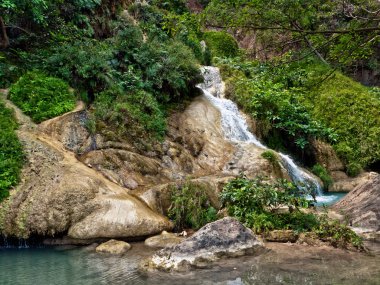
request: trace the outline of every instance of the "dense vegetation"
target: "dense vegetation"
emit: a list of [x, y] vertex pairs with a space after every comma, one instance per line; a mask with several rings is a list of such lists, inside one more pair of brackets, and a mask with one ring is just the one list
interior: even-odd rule
[[[347, 224], [332, 220], [325, 215], [318, 215], [307, 209], [311, 202], [300, 196], [297, 187], [291, 183], [283, 180], [280, 180], [275, 183], [271, 183], [260, 178], [250, 179], [241, 176], [230, 181], [224, 188], [221, 194], [221, 198], [227, 210], [229, 215], [234, 216], [247, 226], [251, 228], [257, 233], [262, 233], [273, 230], [292, 230], [297, 233], [304, 232], [314, 232], [319, 238], [331, 242], [334, 246], [346, 247], [351, 244], [357, 247], [361, 247], [361, 240], [352, 230], [348, 228]], [[280, 207], [287, 207], [289, 211], [280, 211]]]
[[0, 101], [0, 202], [9, 195], [9, 189], [14, 186], [19, 182], [20, 176], [20, 172], [22, 167], [23, 161], [23, 155], [22, 146], [15, 132], [18, 127], [18, 125], [11, 110], [5, 107], [5, 105]]
[[212, 207], [208, 197], [206, 188], [204, 186], [195, 184], [190, 181], [188, 181], [182, 185], [179, 185], [171, 188], [171, 204], [168, 215], [174, 222], [175, 226], [175, 230], [180, 231], [186, 228], [191, 228], [198, 229], [208, 223], [217, 219], [217, 213], [216, 209]]
[[73, 109], [75, 105], [75, 98], [73, 92], [69, 90], [68, 84], [58, 78], [50, 77], [34, 72], [29, 72], [24, 75], [13, 85], [9, 93], [9, 97], [24, 113], [32, 118], [37, 123], [60, 115]]

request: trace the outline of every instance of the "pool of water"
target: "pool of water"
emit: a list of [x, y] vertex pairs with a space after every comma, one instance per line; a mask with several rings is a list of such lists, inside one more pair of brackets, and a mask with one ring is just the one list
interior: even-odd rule
[[228, 285], [265, 284], [365, 284], [380, 284], [380, 260], [379, 255], [370, 256], [365, 254], [349, 252], [328, 247], [324, 248], [309, 247], [293, 244], [284, 244], [268, 243], [268, 252], [256, 257], [246, 257], [235, 259], [225, 260], [208, 268], [187, 273], [175, 274], [153, 272], [148, 274], [138, 272], [138, 265], [142, 259], [154, 252], [142, 244], [136, 243], [128, 253], [122, 257], [109, 256], [95, 253], [93, 249], [79, 248], [34, 248], [12, 249], [0, 249], [0, 284], [25, 285], [84, 284], [82, 285], [111, 284], [158, 284], [162, 285], [171, 284], [179, 284], [183, 285], [192, 284], [224, 284]]
[[324, 196], [317, 196], [316, 199], [317, 201], [316, 206], [330, 206], [334, 204], [343, 198], [347, 193], [341, 192], [326, 192], [322, 195]]

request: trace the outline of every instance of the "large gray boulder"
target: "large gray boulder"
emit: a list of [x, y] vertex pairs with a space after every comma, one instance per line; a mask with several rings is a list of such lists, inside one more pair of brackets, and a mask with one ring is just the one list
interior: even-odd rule
[[235, 219], [230, 217], [227, 217], [215, 222], [207, 224], [191, 237], [185, 240], [176, 246], [162, 249], [154, 255], [142, 263], [142, 268], [146, 270], [179, 271], [184, 271], [193, 268], [202, 268], [207, 266], [212, 262], [216, 261], [222, 258], [238, 257], [246, 255], [261, 254], [264, 250], [264, 244], [254, 234], [251, 230], [247, 228]]

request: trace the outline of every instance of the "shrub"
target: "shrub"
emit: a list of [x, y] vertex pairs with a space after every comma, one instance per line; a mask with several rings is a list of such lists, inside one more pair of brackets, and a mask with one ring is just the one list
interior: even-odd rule
[[20, 178], [20, 172], [22, 167], [23, 159], [23, 155], [22, 146], [15, 132], [18, 126], [11, 110], [7, 109], [4, 104], [0, 101], [0, 202], [9, 195], [9, 189], [14, 186], [19, 182]]
[[97, 94], [95, 104], [94, 102], [95, 116], [98, 122], [101, 121], [105, 124], [105, 130], [98, 129], [98, 131], [103, 132], [107, 130], [112, 130], [119, 139], [148, 139], [152, 133], [154, 139], [162, 139], [165, 133], [166, 127], [166, 118], [162, 108], [153, 95], [143, 90], [138, 91], [135, 93], [123, 93], [120, 91], [111, 89], [98, 94]]
[[[291, 228], [291, 223], [284, 224], [287, 220], [293, 220], [296, 214], [292, 212], [299, 212], [299, 208], [308, 207], [308, 201], [297, 194], [298, 190], [295, 185], [285, 180], [279, 180], [272, 184], [262, 178], [248, 179], [243, 175], [230, 181], [223, 189], [221, 195], [221, 199], [229, 214], [237, 218], [249, 227], [253, 228], [258, 233], [270, 230], [282, 228]], [[288, 206], [290, 210], [290, 214], [284, 215], [275, 214], [280, 206]], [[300, 212], [297, 217], [302, 217], [303, 213]]]
[[235, 57], [238, 55], [239, 51], [238, 45], [235, 39], [229, 34], [225, 32], [218, 31], [209, 31], [211, 32], [206, 32], [204, 35], [204, 39], [207, 45], [211, 52], [213, 58], [214, 57]]
[[308, 99], [313, 106], [311, 109], [313, 116], [335, 130], [338, 135], [338, 142], [335, 147], [339, 156], [345, 161], [349, 175], [357, 175], [363, 167], [380, 160], [380, 101], [376, 94], [368, 88], [339, 73], [335, 73], [332, 77], [324, 81], [316, 91], [309, 94]]
[[35, 72], [29, 72], [24, 75], [11, 87], [9, 95], [10, 99], [27, 115], [31, 117], [37, 123], [60, 115], [71, 110], [75, 107], [75, 98], [73, 94], [69, 89], [69, 85], [60, 79], [52, 77], [49, 77], [41, 73]]
[[362, 248], [363, 244], [362, 239], [353, 231], [349, 228], [347, 223], [342, 223], [337, 220], [332, 220], [328, 218], [327, 214], [324, 214], [319, 217], [318, 224], [313, 230], [322, 240], [330, 241], [334, 246], [338, 247], [347, 248], [350, 244], [358, 248]]
[[318, 164], [317, 164], [313, 166], [312, 171], [315, 175], [319, 177], [322, 181], [325, 189], [329, 189], [328, 188], [333, 182], [333, 181], [327, 170], [322, 165]]
[[[240, 176], [230, 181], [223, 189], [221, 196], [222, 201], [229, 214], [235, 217], [247, 226], [251, 228], [257, 233], [261, 233], [272, 230], [280, 230], [285, 229], [297, 232], [315, 232], [322, 239], [330, 241], [335, 246], [346, 247], [351, 244], [357, 247], [361, 247], [361, 240], [346, 224], [336, 221], [328, 219], [326, 215], [319, 216], [313, 213], [307, 213], [300, 209], [309, 207], [309, 202], [304, 198], [298, 195], [296, 186], [291, 183], [284, 180], [279, 180], [275, 183], [271, 183], [260, 178], [248, 179], [244, 176]], [[279, 212], [278, 209], [282, 206], [290, 207], [288, 212]]]
[[271, 165], [276, 165], [278, 162], [278, 158], [274, 151], [267, 150], [269, 151], [264, 151], [261, 155], [262, 157], [266, 159], [270, 162], [273, 164]]
[[200, 185], [195, 184], [189, 181], [188, 181], [182, 185], [171, 188], [171, 204], [168, 215], [175, 222], [175, 229], [179, 231], [187, 227], [198, 229], [208, 223], [217, 219], [217, 213], [216, 209], [212, 207], [207, 195], [205, 187]]

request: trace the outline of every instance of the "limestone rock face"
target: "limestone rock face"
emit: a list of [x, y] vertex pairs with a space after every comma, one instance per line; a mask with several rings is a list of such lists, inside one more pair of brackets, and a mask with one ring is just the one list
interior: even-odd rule
[[373, 231], [380, 231], [380, 175], [376, 173], [371, 173], [369, 180], [359, 185], [334, 206], [334, 209], [342, 212], [349, 217], [350, 221], [353, 226], [372, 230]]
[[176, 245], [183, 241], [184, 238], [178, 236], [173, 233], [169, 233], [165, 231], [163, 231], [160, 235], [154, 236], [149, 238], [144, 241], [145, 245], [155, 248], [160, 248], [171, 247]]
[[147, 260], [143, 262], [142, 267], [147, 270], [156, 269], [166, 271], [180, 271], [187, 270], [191, 268], [200, 268], [208, 266], [208, 264], [221, 258], [236, 257], [247, 255], [259, 254], [264, 251], [264, 244], [255, 236], [251, 230], [245, 227], [234, 218], [227, 217], [212, 223], [208, 224], [202, 228], [191, 237], [186, 239], [179, 244], [173, 247], [163, 249], [158, 252]]
[[131, 245], [126, 242], [112, 239], [108, 241], [104, 243], [103, 243], [96, 247], [96, 252], [102, 253], [106, 253], [110, 254], [119, 255], [125, 254], [131, 247]]
[[[80, 239], [132, 237], [152, 235], [172, 228], [172, 224], [168, 219], [152, 210], [142, 201], [129, 193], [128, 189], [122, 187], [112, 182], [93, 169], [78, 161], [74, 153], [68, 150], [60, 140], [56, 139], [56, 135], [50, 135], [28, 120], [20, 111], [7, 101], [8, 105], [15, 109], [17, 117], [21, 125], [18, 134], [23, 144], [26, 157], [26, 162], [22, 174], [22, 180], [16, 189], [12, 190], [9, 198], [0, 205], [0, 232], [5, 235], [26, 238], [33, 234], [52, 236], [63, 233], [68, 232], [70, 237]], [[72, 117], [72, 112], [61, 117], [55, 118], [50, 122], [54, 125], [61, 120], [66, 121], [66, 116]], [[47, 120], [43, 126], [47, 129], [54, 129]]]

